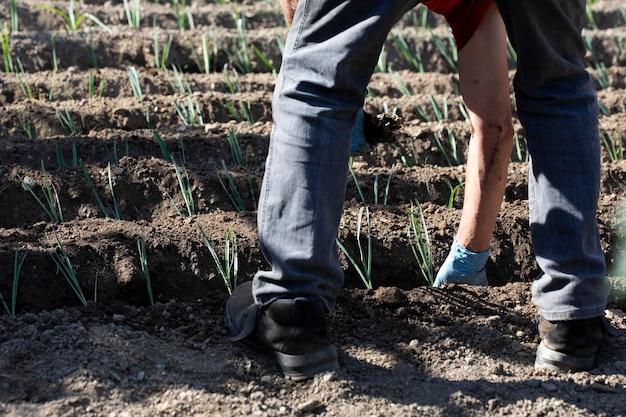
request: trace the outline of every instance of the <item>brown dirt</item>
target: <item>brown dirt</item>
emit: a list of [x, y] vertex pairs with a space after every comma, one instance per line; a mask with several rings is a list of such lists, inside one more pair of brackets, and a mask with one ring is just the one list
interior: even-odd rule
[[[228, 341], [221, 321], [227, 291], [199, 231], [199, 225], [222, 254], [227, 231], [236, 232], [242, 281], [266, 265], [257, 245], [253, 194], [258, 192], [271, 126], [270, 102], [275, 76], [251, 51], [252, 73], [239, 73], [240, 92], [231, 93], [223, 68], [237, 66], [235, 10], [246, 16], [246, 39], [278, 67], [281, 59], [275, 36], [283, 38], [287, 30], [277, 2], [249, 1], [221, 5], [202, 1], [190, 3], [196, 29], [179, 30], [172, 5], [141, 2], [142, 29], [128, 28], [121, 1], [86, 0], [77, 10], [94, 14], [112, 29], [112, 34], [83, 22], [76, 33], [65, 30], [59, 16], [35, 7], [42, 3], [67, 10], [65, 2], [18, 1], [20, 31], [9, 36], [13, 61], [23, 64], [24, 74], [0, 73], [0, 213], [0, 292], [10, 307], [16, 247], [26, 257], [19, 278], [15, 317], [0, 315], [0, 413], [9, 416], [145, 416], [334, 415], [338, 416], [471, 415], [555, 416], [560, 415], [626, 415], [624, 336], [608, 338], [593, 371], [567, 375], [533, 370], [537, 342], [529, 285], [538, 272], [529, 238], [524, 131], [515, 119], [522, 149], [513, 153], [505, 199], [492, 244], [493, 253], [486, 269], [492, 286], [486, 289], [455, 286], [433, 289], [425, 285], [407, 239], [408, 209], [419, 200], [425, 213], [435, 268], [443, 262], [459, 218], [463, 193], [451, 193], [464, 177], [464, 154], [471, 130], [459, 110], [458, 82], [425, 30], [414, 31], [410, 14], [397, 26], [409, 43], [421, 42], [425, 73], [412, 72], [390, 41], [387, 46], [387, 60], [415, 94], [405, 98], [389, 73], [375, 73], [365, 108], [375, 116], [394, 109], [403, 119], [390, 144], [387, 131], [377, 133], [381, 141], [352, 164], [365, 198], [363, 203], [353, 180], [349, 184], [339, 239], [355, 254], [358, 209], [366, 204], [371, 211], [374, 290], [365, 290], [354, 268], [344, 259], [346, 279], [330, 329], [341, 352], [341, 370], [302, 384], [283, 379], [270, 359]], [[597, 90], [606, 111], [600, 118], [601, 130], [617, 138], [626, 126], [626, 21], [619, 0], [599, 0], [592, 6], [598, 29], [588, 29], [598, 59], [606, 64], [611, 87]], [[602, 243], [615, 287], [611, 295], [608, 314], [615, 327], [626, 328], [624, 279], [613, 268], [625, 254], [618, 211], [626, 190], [626, 161], [611, 161], [605, 147], [599, 213]], [[154, 129], [189, 175], [197, 214], [181, 217], [169, 197], [184, 214], [185, 206], [174, 169], [155, 140]], [[83, 307], [50, 256], [55, 235], [67, 253], [88, 303]], [[64, 222], [54, 223], [23, 184], [30, 183], [40, 200], [46, 175], [57, 191]], [[173, 36], [167, 67], [178, 66], [193, 93], [179, 92], [173, 70], [155, 69], [154, 33], [162, 46]], [[186, 127], [172, 102], [185, 107], [189, 96], [199, 107], [204, 123]], [[226, 166], [241, 194], [246, 209], [237, 212], [218, 180], [226, 175]], [[109, 183], [108, 166], [121, 219], [106, 218], [88, 184], [80, 163], [85, 166], [107, 211], [115, 207]], [[434, 137], [442, 133], [449, 154], [447, 128], [457, 137], [458, 161], [448, 164]], [[144, 237], [155, 305], [151, 305], [136, 245]], [[201, 56], [202, 37], [206, 34], [212, 52], [210, 74], [202, 73], [191, 49]], [[237, 136], [249, 171], [235, 164], [228, 139], [230, 129]], [[430, 96], [440, 104], [447, 98], [448, 120], [427, 122], [417, 109], [435, 121]], [[249, 103], [253, 123], [235, 120], [226, 105], [240, 113], [240, 103]], [[133, 96], [127, 66], [137, 70], [143, 97]], [[93, 74], [96, 88], [103, 82], [102, 97], [89, 95], [89, 74]], [[76, 132], [71, 134], [58, 118], [58, 111], [72, 119]], [[428, 17], [436, 32], [445, 37], [447, 30], [439, 18]], [[388, 201], [383, 205], [385, 184], [391, 174]], [[22, 92], [21, 79], [32, 90], [32, 99]]]

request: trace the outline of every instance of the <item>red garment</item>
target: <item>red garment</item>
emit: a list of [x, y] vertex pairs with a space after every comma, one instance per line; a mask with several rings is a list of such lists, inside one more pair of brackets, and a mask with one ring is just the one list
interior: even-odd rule
[[449, 24], [457, 44], [457, 50], [461, 50], [470, 39], [480, 24], [488, 8], [491, 4], [493, 0], [427, 0], [422, 3], [429, 8], [428, 9], [445, 17]]

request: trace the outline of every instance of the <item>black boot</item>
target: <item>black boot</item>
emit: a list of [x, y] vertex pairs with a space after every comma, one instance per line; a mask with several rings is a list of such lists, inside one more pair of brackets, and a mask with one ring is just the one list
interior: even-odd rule
[[539, 368], [573, 372], [590, 370], [593, 366], [596, 352], [602, 346], [604, 325], [602, 316], [586, 319], [562, 321], [549, 321], [540, 317], [538, 325], [539, 334], [542, 340], [537, 350], [535, 367]]
[[238, 286], [227, 302], [225, 314], [225, 322], [232, 341], [241, 341], [253, 347], [273, 354], [286, 377], [296, 380], [305, 380], [317, 374], [338, 368], [337, 353], [327, 333], [326, 308], [320, 300], [308, 298], [279, 299], [266, 306], [255, 305], [252, 294], [251, 280]]

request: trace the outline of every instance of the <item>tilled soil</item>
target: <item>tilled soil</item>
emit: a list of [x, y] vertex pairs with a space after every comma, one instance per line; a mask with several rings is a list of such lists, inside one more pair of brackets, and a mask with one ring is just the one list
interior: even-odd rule
[[[42, 4], [68, 11], [66, 2], [18, 2], [19, 32], [8, 32], [14, 72], [0, 73], [0, 236], [0, 291], [7, 306], [0, 318], [0, 413], [11, 416], [297, 415], [378, 416], [429, 415], [626, 415], [625, 336], [608, 337], [593, 372], [566, 374], [534, 371], [533, 360], [538, 341], [529, 285], [539, 272], [529, 239], [527, 192], [528, 165], [522, 126], [514, 119], [519, 143], [511, 156], [508, 186], [492, 244], [488, 289], [456, 285], [437, 289], [427, 287], [407, 237], [410, 207], [422, 205], [435, 271], [445, 257], [461, 213], [465, 154], [471, 131], [461, 111], [457, 77], [432, 40], [435, 35], [448, 42], [448, 29], [438, 16], [426, 15], [433, 32], [414, 26], [414, 15], [407, 15], [393, 33], [420, 47], [424, 72], [411, 68], [390, 37], [385, 49], [386, 62], [397, 72], [375, 72], [364, 108], [378, 121], [368, 132], [378, 143], [353, 161], [339, 240], [358, 258], [357, 227], [360, 207], [369, 207], [371, 226], [373, 245], [372, 290], [366, 290], [354, 267], [342, 256], [346, 279], [330, 329], [341, 352], [341, 370], [300, 384], [282, 378], [272, 360], [227, 340], [222, 317], [228, 292], [200, 231], [204, 232], [222, 260], [228, 231], [236, 235], [240, 282], [267, 265], [257, 247], [255, 209], [271, 127], [270, 101], [280, 58], [280, 43], [287, 31], [278, 3], [255, 1], [222, 4], [200, 1], [188, 4], [194, 28], [187, 17], [181, 30], [175, 5], [141, 2], [141, 28], [128, 27], [122, 1], [76, 3], [77, 14], [89, 12], [105, 24], [109, 31], [84, 19], [77, 31], [67, 31], [59, 15], [38, 7]], [[607, 314], [614, 326], [626, 329], [626, 284], [616, 267], [624, 256], [620, 210], [626, 184], [626, 165], [621, 154], [626, 116], [626, 15], [620, 0], [595, 1], [587, 33], [590, 41], [589, 68], [596, 78], [602, 110], [600, 125], [604, 137], [601, 192], [598, 216], [602, 243], [614, 285]], [[65, 254], [79, 285], [71, 287], [56, 262]], [[15, 301], [15, 317], [11, 317], [16, 254], [22, 260]], [[185, 203], [176, 168], [183, 183], [188, 182], [193, 209]], [[145, 242], [149, 284], [141, 264], [138, 245]], [[399, 116], [397, 131], [384, 126], [394, 113]], [[249, 66], [241, 53], [241, 32], [250, 58]], [[245, 20], [245, 31], [237, 32], [237, 19]], [[603, 78], [596, 61], [605, 65], [607, 79]], [[139, 90], [130, 85], [136, 71]], [[203, 60], [203, 40], [210, 54]], [[238, 142], [242, 159], [232, 149]]]

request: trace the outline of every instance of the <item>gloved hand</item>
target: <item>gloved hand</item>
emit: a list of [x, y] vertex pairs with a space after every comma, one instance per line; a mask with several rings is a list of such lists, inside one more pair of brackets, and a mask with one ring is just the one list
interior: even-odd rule
[[450, 252], [438, 272], [433, 286], [437, 287], [447, 283], [460, 283], [487, 286], [488, 284], [485, 269], [485, 265], [489, 257], [491, 249], [489, 247], [485, 252], [477, 253], [471, 251], [462, 246], [455, 237]]
[[366, 139], [364, 133], [365, 114], [363, 109], [360, 109], [357, 118], [355, 125], [351, 133], [351, 156], [357, 156], [363, 154], [369, 150], [369, 144]]

